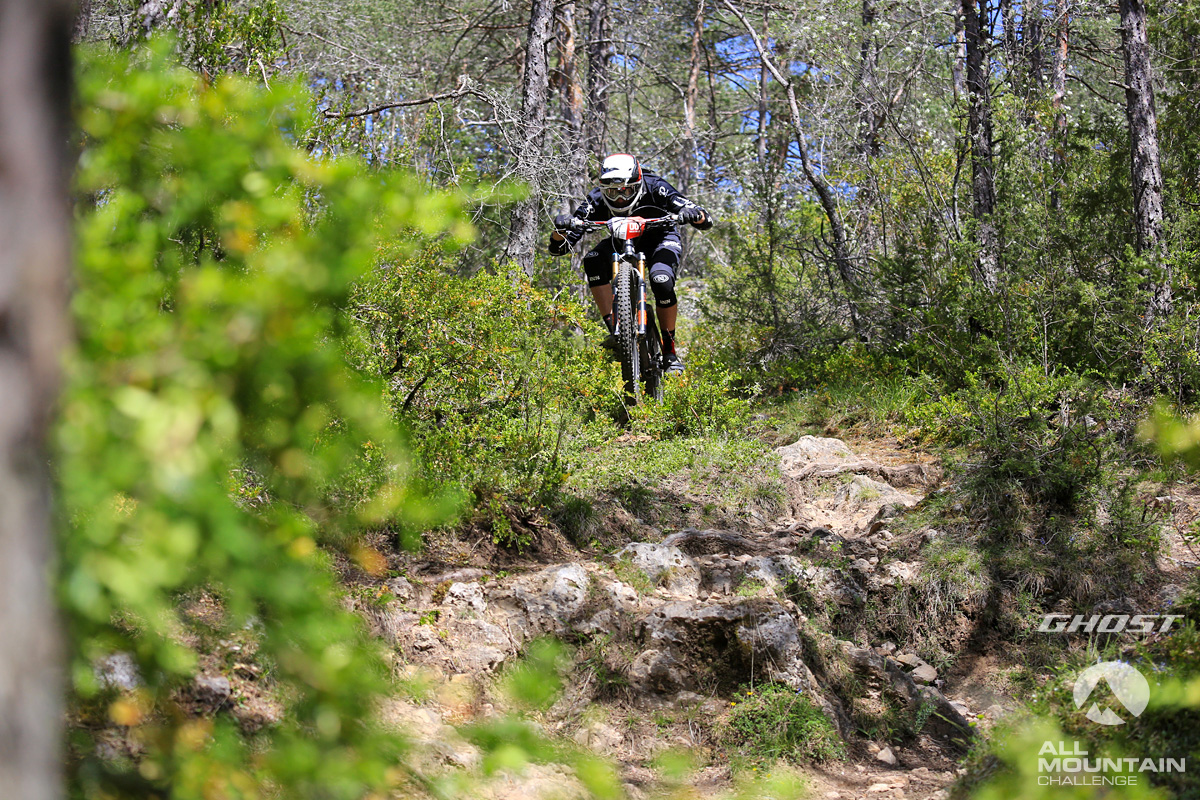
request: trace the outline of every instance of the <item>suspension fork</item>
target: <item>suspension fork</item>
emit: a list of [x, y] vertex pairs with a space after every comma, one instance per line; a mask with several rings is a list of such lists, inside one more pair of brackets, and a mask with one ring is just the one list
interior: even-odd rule
[[646, 336], [646, 325], [647, 321], [646, 306], [645, 255], [639, 254], [638, 261], [638, 274], [639, 278], [638, 287], [638, 335], [642, 337]]

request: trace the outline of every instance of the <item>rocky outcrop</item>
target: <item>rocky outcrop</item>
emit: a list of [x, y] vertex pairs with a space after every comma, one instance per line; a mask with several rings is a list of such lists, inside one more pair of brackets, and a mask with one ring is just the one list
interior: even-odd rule
[[923, 497], [924, 491], [940, 479], [940, 473], [935, 467], [925, 464], [886, 464], [856, 455], [842, 440], [805, 436], [793, 444], [776, 449], [783, 478], [788, 482], [793, 500], [792, 515], [809, 527], [824, 527], [843, 536], [855, 536], [869, 529], [873, 524], [887, 519], [914, 505]]
[[[511, 575], [470, 570], [390, 580], [393, 600], [382, 605], [363, 604], [362, 611], [404, 662], [433, 666], [443, 674], [479, 679], [497, 671], [536, 637], [550, 635], [581, 645], [603, 640], [626, 655], [615, 665], [632, 700], [648, 704], [729, 695], [747, 683], [780, 682], [812, 699], [847, 738], [853, 735], [844, 687], [831, 676], [855, 671], [884, 686], [934, 735], [955, 743], [969, 736], [967, 721], [936, 688], [937, 671], [929, 664], [904, 664], [896, 659], [896, 648], [882, 652], [835, 640], [812, 627], [809, 614], [815, 610], [860, 608], [871, 595], [920, 580], [919, 564], [891, 558], [887, 520], [921, 500], [920, 489], [935, 478], [925, 465], [887, 465], [858, 457], [840, 440], [806, 437], [779, 451], [782, 472], [793, 488], [792, 516], [749, 532], [687, 529], [657, 540], [630, 543], [602, 561], [554, 564]], [[620, 731], [597, 724], [577, 730], [575, 739], [602, 752], [618, 747]]]

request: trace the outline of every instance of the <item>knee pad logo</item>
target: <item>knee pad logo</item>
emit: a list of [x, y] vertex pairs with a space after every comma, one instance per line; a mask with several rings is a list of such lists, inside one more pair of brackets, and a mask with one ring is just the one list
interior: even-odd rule
[[664, 283], [668, 282], [671, 278], [671, 276], [665, 273], [658, 273], [653, 275], [652, 276], [652, 280], [656, 283]]

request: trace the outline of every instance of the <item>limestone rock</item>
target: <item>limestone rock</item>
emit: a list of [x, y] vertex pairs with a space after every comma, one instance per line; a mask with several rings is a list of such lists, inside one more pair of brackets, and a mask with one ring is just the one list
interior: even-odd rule
[[415, 590], [411, 583], [405, 578], [401, 576], [397, 576], [387, 580], [385, 584], [387, 588], [396, 599], [402, 602], [407, 602], [411, 600], [415, 597]]
[[613, 580], [604, 583], [604, 589], [610, 601], [616, 609], [628, 613], [636, 611], [638, 604], [638, 595], [634, 589], [621, 581]]
[[487, 604], [484, 598], [482, 586], [476, 582], [469, 583], [453, 583], [447, 591], [443, 604], [455, 609], [473, 611], [477, 613], [481, 613], [486, 610]]
[[699, 592], [701, 577], [694, 561], [679, 548], [672, 545], [649, 543], [633, 543], [623, 548], [614, 555], [618, 559], [627, 559], [637, 568], [645, 572], [651, 580], [662, 585], [671, 593], [693, 597]]
[[927, 663], [918, 666], [912, 671], [911, 676], [915, 682], [928, 685], [934, 683], [938, 677], [938, 673], [936, 669]]
[[576, 732], [573, 738], [577, 743], [596, 752], [607, 755], [617, 752], [623, 743], [624, 738], [620, 731], [609, 725], [602, 723], [593, 723], [582, 727]]
[[843, 440], [810, 436], [806, 435], [793, 444], [777, 448], [775, 452], [779, 455], [782, 468], [786, 470], [814, 463], [827, 463], [834, 464], [855, 458], [854, 454]]
[[585, 605], [592, 578], [581, 565], [572, 563], [548, 567], [531, 575], [524, 575], [504, 586], [498, 587], [488, 595], [489, 618], [507, 630], [520, 642], [547, 633], [566, 635], [571, 629], [571, 625]]
[[101, 659], [95, 664], [94, 671], [99, 685], [130, 691], [142, 685], [142, 681], [135, 660], [131, 654], [124, 652], [116, 652]]
[[207, 704], [216, 705], [222, 704], [232, 696], [232, 687], [229, 679], [223, 676], [212, 676], [198, 675], [194, 681], [194, 692], [197, 699]]

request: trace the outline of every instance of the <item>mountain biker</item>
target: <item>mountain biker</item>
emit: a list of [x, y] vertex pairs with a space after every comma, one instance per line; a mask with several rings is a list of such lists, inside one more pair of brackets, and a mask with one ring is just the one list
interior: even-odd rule
[[[627, 154], [611, 154], [603, 160], [598, 184], [571, 215], [563, 214], [554, 218], [555, 230], [550, 236], [549, 251], [552, 255], [564, 255], [583, 237], [583, 232], [572, 227], [576, 220], [603, 222], [615, 217], [635, 216], [658, 217], [677, 212], [680, 222], [688, 223], [701, 230], [711, 229], [713, 221], [709, 213], [688, 199], [661, 177], [642, 166], [636, 158]], [[655, 297], [656, 311], [662, 338], [663, 370], [667, 373], [683, 373], [684, 366], [676, 351], [675, 333], [678, 310], [675, 289], [676, 273], [681, 253], [681, 243], [678, 228], [648, 232], [636, 241], [638, 250], [647, 256], [651, 289]], [[615, 347], [615, 324], [611, 283], [614, 242], [609, 238], [601, 242], [582, 258], [589, 288], [610, 335], [606, 346]]]

